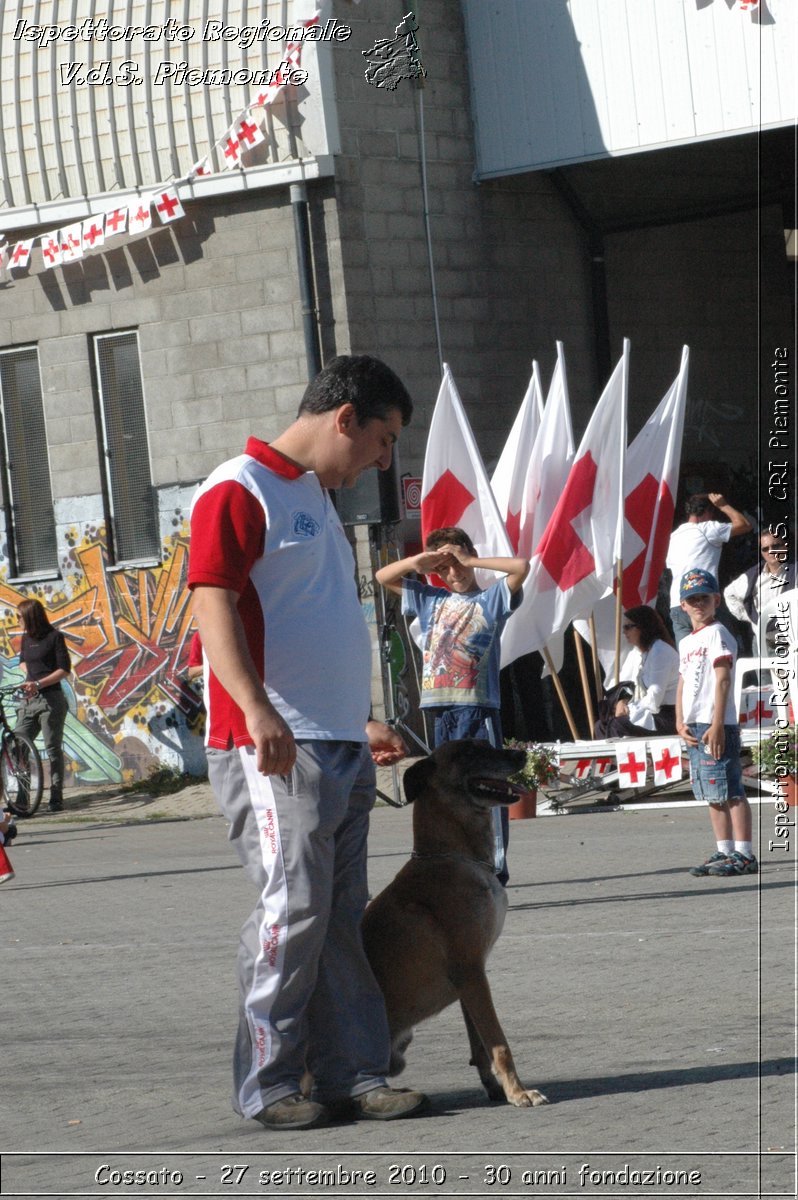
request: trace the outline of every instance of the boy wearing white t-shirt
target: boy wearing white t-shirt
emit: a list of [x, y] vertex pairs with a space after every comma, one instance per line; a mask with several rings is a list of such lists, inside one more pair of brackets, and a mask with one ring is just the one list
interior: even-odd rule
[[731, 683], [736, 653], [735, 639], [715, 618], [721, 600], [717, 580], [710, 572], [693, 568], [682, 576], [680, 584], [680, 606], [690, 619], [692, 632], [679, 643], [680, 671], [676, 701], [677, 732], [687, 744], [692, 788], [696, 798], [708, 801], [717, 850], [701, 865], [691, 869], [693, 875], [731, 876], [758, 873], [758, 864], [752, 848], [752, 821], [750, 807], [744, 792], [740, 760], [740, 737]]

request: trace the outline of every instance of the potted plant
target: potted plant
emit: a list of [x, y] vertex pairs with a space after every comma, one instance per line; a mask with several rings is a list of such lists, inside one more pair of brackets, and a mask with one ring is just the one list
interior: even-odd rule
[[504, 744], [509, 748], [525, 750], [526, 760], [524, 767], [511, 780], [529, 789], [521, 798], [507, 808], [510, 819], [523, 819], [536, 816], [537, 789], [546, 785], [558, 777], [559, 771], [555, 749], [539, 743], [519, 741], [515, 739], [507, 739]]
[[753, 748], [753, 760], [759, 767], [760, 774], [778, 781], [781, 799], [788, 805], [795, 807], [798, 803], [796, 792], [796, 776], [798, 772], [798, 743], [796, 737], [796, 724], [774, 729], [768, 736], [761, 739]]

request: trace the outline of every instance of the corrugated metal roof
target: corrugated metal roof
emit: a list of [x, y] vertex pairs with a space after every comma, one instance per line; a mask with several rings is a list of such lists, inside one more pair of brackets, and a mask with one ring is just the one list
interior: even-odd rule
[[[127, 192], [186, 177], [196, 160], [210, 153], [216, 170], [224, 164], [214, 146], [283, 60], [285, 43], [279, 32], [314, 14], [314, 0], [120, 0], [0, 0], [0, 209], [28, 209], [111, 193]], [[335, 150], [334, 116], [318, 82], [330, 66], [323, 61], [330, 48], [323, 43], [303, 43], [302, 67], [312, 72], [307, 87], [290, 89], [265, 111], [264, 140], [246, 159], [264, 184], [271, 176], [270, 168], [307, 162]], [[221, 175], [233, 191], [241, 188], [240, 169]]]
[[467, 35], [479, 178], [632, 153], [793, 123], [798, 115], [795, 62], [798, 39], [798, 17], [794, 0], [762, 0], [755, 12], [717, 0], [487, 0], [462, 0]]

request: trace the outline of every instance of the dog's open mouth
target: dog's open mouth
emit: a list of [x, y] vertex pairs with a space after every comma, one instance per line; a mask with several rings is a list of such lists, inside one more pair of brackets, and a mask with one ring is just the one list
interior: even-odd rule
[[480, 777], [469, 780], [469, 789], [475, 798], [486, 800], [493, 803], [511, 803], [527, 790], [521, 785], [506, 779], [496, 779]]

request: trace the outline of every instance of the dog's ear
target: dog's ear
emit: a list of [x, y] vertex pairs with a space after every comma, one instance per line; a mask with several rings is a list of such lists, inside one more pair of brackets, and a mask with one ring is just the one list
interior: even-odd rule
[[405, 771], [403, 778], [403, 785], [407, 804], [411, 803], [428, 787], [435, 770], [435, 765], [431, 757], [427, 757], [414, 764]]

